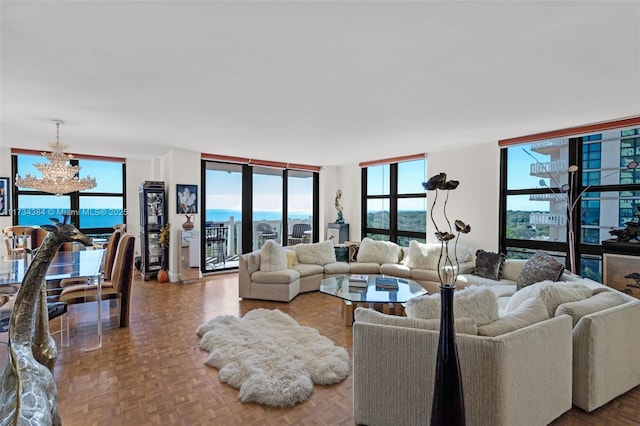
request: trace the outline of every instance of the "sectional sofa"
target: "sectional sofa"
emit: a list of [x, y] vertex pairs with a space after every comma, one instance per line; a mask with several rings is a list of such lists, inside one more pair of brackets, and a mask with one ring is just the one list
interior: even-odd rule
[[[412, 241], [408, 248], [403, 248], [392, 242], [371, 240], [365, 237], [357, 248], [357, 253], [351, 262], [337, 262], [333, 243], [329, 241], [311, 244], [301, 244], [291, 247], [284, 248], [269, 240], [262, 249], [239, 256], [239, 279], [240, 297], [246, 298], [281, 301], [290, 301], [299, 293], [319, 290], [321, 280], [328, 277], [346, 274], [384, 274], [401, 278], [409, 278], [418, 282], [430, 292], [438, 292], [438, 264], [440, 252], [440, 244], [422, 244]], [[469, 272], [474, 269], [473, 250], [460, 244], [456, 249], [460, 272]]]
[[[468, 369], [467, 380], [473, 381], [465, 387], [482, 389], [482, 382], [490, 379], [473, 366], [481, 365], [494, 372], [502, 364], [502, 372], [495, 377], [497, 387], [490, 391], [492, 400], [499, 398], [504, 403], [491, 414], [478, 414], [478, 418], [491, 420], [488, 424], [511, 424], [515, 414], [540, 419], [529, 424], [544, 424], [570, 408], [571, 403], [589, 412], [640, 384], [640, 365], [636, 358], [640, 351], [640, 301], [594, 281], [582, 278], [565, 271], [557, 279], [569, 285], [579, 285], [587, 289], [583, 300], [575, 300], [554, 308], [544, 320], [533, 323], [521, 322], [519, 326], [500, 333], [505, 317], [513, 316], [510, 304], [519, 299], [522, 303], [529, 290], [537, 288], [537, 283], [518, 292], [518, 280], [527, 264], [527, 260], [507, 259], [502, 263], [500, 279], [489, 279], [474, 274], [475, 259], [472, 250], [462, 246], [458, 248], [459, 274], [456, 285], [460, 289], [481, 286], [489, 288], [495, 296], [501, 322], [483, 325], [460, 337], [460, 347]], [[301, 292], [317, 291], [324, 277], [351, 273], [364, 274], [379, 273], [416, 280], [432, 294], [438, 293], [438, 261], [440, 245], [411, 242], [409, 248], [400, 248], [395, 243], [376, 241], [365, 238], [350, 262], [336, 262], [332, 242], [301, 244], [288, 249], [269, 242], [260, 250], [239, 256], [239, 297], [288, 302]], [[429, 358], [437, 341], [437, 332], [392, 324], [370, 324], [357, 318], [354, 327], [354, 412], [357, 422], [367, 424], [394, 424], [404, 418], [410, 425], [417, 415], [424, 415], [431, 396], [427, 386], [419, 400], [410, 397], [402, 405], [406, 415], [394, 411], [395, 394], [390, 389], [399, 389], [406, 380], [423, 389], [424, 376], [415, 376], [415, 368], [424, 368], [418, 360]], [[529, 408], [520, 406], [529, 398], [516, 388], [519, 381], [535, 386]], [[388, 418], [382, 413], [392, 413], [389, 422], [374, 422], [371, 416], [379, 412], [378, 419]], [[483, 407], [483, 398], [469, 402], [468, 407]], [[380, 395], [380, 385], [392, 382], [387, 391]], [[388, 321], [409, 321], [398, 317]], [[486, 335], [478, 335], [478, 331], [489, 330]], [[379, 371], [373, 377], [366, 372]], [[392, 335], [394, 344], [387, 348]], [[539, 295], [525, 299], [545, 298]], [[547, 401], [550, 393], [554, 402]], [[410, 348], [401, 352], [396, 348]]]

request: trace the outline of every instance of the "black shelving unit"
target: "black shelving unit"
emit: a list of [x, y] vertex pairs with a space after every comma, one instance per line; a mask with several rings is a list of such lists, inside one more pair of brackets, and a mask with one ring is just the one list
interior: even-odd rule
[[163, 260], [168, 259], [168, 250], [161, 247], [159, 243], [159, 238], [162, 227], [166, 224], [168, 219], [165, 187], [164, 182], [158, 181], [145, 181], [140, 186], [139, 193], [140, 197], [141, 231], [141, 265], [140, 270], [145, 281], [157, 276], [158, 271], [165, 267]]

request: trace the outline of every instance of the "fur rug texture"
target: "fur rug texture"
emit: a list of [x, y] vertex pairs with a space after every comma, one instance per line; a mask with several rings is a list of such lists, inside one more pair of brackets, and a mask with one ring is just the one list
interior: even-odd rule
[[219, 380], [239, 390], [239, 399], [244, 402], [253, 402], [275, 407], [290, 407], [308, 398], [313, 390], [313, 383], [326, 385], [342, 381], [350, 373], [350, 359], [346, 349], [335, 345], [333, 341], [322, 335], [314, 328], [299, 325], [293, 318], [279, 310], [256, 309], [249, 312], [242, 318], [228, 315], [217, 317], [200, 326], [197, 332], [201, 337], [200, 348], [210, 353], [205, 364], [219, 369]]

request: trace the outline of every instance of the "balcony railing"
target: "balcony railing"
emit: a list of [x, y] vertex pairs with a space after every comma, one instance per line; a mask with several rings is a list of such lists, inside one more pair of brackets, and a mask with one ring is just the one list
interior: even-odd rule
[[536, 142], [531, 144], [531, 150], [538, 152], [542, 151], [546, 151], [550, 149], [557, 148], [568, 145], [568, 138], [556, 138], [554, 139], [544, 140]]
[[532, 163], [530, 166], [530, 174], [534, 176], [548, 177], [549, 174], [553, 174], [566, 173], [568, 168], [567, 161], [562, 159], [552, 161], [543, 163]]
[[[280, 244], [286, 244], [289, 235], [291, 231], [285, 232], [284, 235], [281, 231], [282, 221], [278, 220], [261, 220], [253, 223], [253, 248], [258, 248], [262, 246], [267, 239], [273, 239]], [[226, 260], [237, 258], [241, 251], [242, 243], [242, 221], [235, 221], [234, 217], [230, 217], [228, 221], [220, 222], [213, 222], [216, 224], [221, 224], [227, 228], [226, 240], [224, 250]], [[259, 224], [268, 224], [273, 231], [267, 235], [257, 230]], [[310, 220], [290, 220], [287, 225], [291, 230], [294, 224], [299, 223], [310, 223]], [[214, 252], [209, 253], [205, 243], [205, 258], [214, 257]], [[212, 269], [210, 267], [209, 270], [215, 270], [217, 266]], [[216, 265], [219, 263], [216, 260]]]
[[566, 215], [562, 214], [543, 213], [537, 212], [532, 212], [529, 216], [529, 224], [532, 225], [564, 226], [566, 225]]

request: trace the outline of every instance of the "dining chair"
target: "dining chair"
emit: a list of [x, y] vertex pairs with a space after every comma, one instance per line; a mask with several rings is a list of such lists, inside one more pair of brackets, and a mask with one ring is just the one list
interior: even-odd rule
[[34, 228], [31, 226], [23, 226], [18, 225], [14, 226], [6, 226], [2, 231], [5, 235], [5, 244], [9, 255], [22, 254], [26, 253], [29, 248], [28, 239], [29, 239]]
[[[127, 327], [129, 324], [129, 319], [131, 284], [133, 279], [135, 246], [135, 237], [127, 232], [121, 235], [117, 248], [111, 274], [111, 286], [101, 286], [101, 300], [118, 300], [118, 317], [119, 327]], [[59, 297], [60, 302], [65, 302], [70, 305], [97, 301], [97, 286], [92, 284], [72, 284], [64, 287]]]

